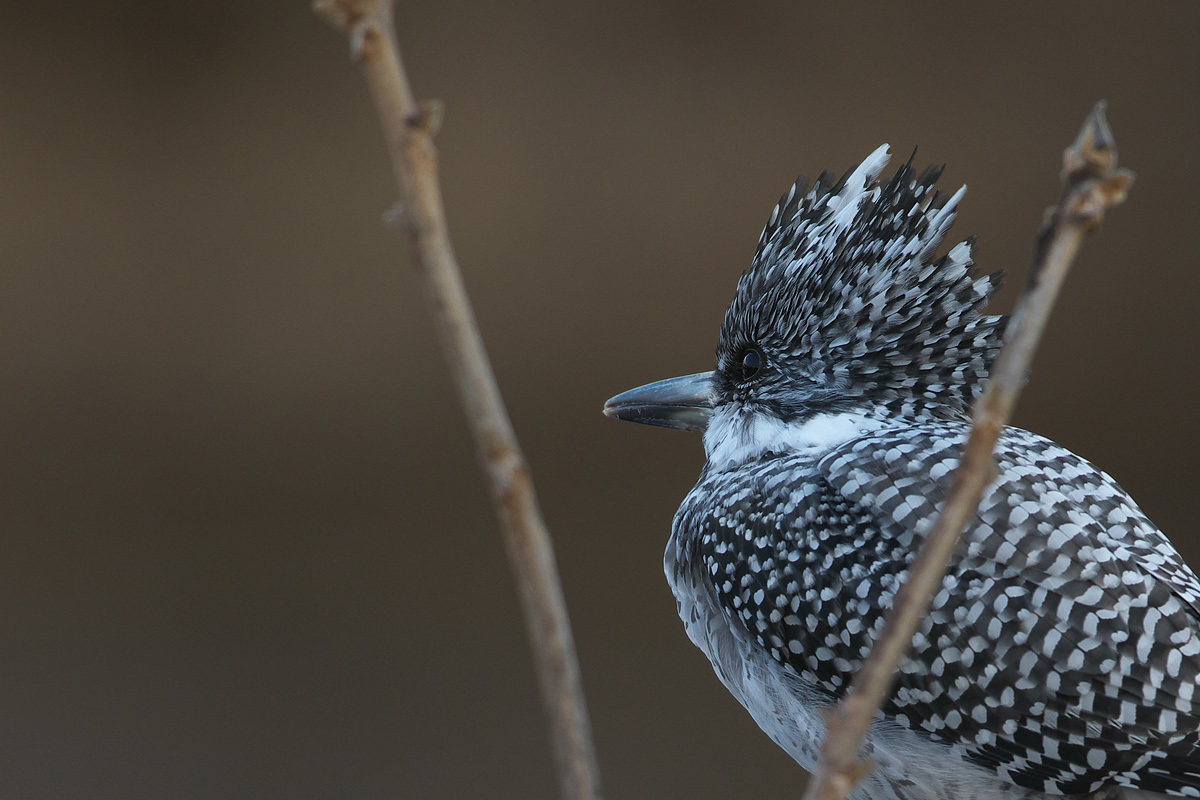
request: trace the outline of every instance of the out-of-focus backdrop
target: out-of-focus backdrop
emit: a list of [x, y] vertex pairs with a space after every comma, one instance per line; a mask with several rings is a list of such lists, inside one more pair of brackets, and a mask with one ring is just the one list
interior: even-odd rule
[[[9, 5], [0, 30], [0, 795], [24, 798], [553, 798], [555, 784], [514, 588], [466, 431], [401, 239], [380, 223], [395, 194], [376, 116], [344, 40], [298, 3], [209, 1]], [[1060, 154], [1096, 98], [1107, 98], [1123, 161], [1139, 173], [1131, 198], [1086, 246], [1049, 330], [1017, 419], [1110, 470], [1198, 565], [1196, 423], [1200, 92], [1200, 4], [928, 3], [910, 6], [819, 3], [404, 3], [396, 19], [417, 93], [446, 102], [441, 168], [454, 243], [557, 544], [608, 794], [615, 798], [796, 796], [804, 776], [737, 707], [684, 636], [659, 565], [673, 512], [702, 465], [698, 437], [617, 423], [599, 414], [606, 397], [645, 381], [709, 368], [722, 313], [773, 203], [798, 172], [843, 171], [886, 140], [899, 160], [947, 163], [944, 187], [970, 186], [954, 236], [980, 233], [979, 262], [1012, 273], [997, 307], [1008, 311], [1023, 281], [1043, 209], [1057, 198]]]

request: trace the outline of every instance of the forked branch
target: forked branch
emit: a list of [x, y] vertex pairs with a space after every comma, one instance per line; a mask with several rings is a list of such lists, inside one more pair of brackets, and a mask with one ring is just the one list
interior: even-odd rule
[[1123, 202], [1134, 176], [1131, 171], [1117, 167], [1117, 150], [1100, 101], [1091, 111], [1074, 143], [1065, 150], [1063, 158], [1064, 191], [1058, 206], [1049, 210], [1045, 225], [1039, 233], [1029, 283], [1007, 328], [1004, 346], [992, 369], [990, 383], [973, 408], [973, 425], [943, 509], [898, 592], [882, 633], [841, 704], [831, 715], [818, 769], [806, 792], [805, 800], [844, 800], [870, 766], [859, 758], [860, 748], [875, 714], [892, 688], [896, 667], [909, 648], [913, 636], [945, 574], [949, 560], [967, 523], [974, 516], [983, 494], [995, 476], [993, 450], [1013, 410], [1049, 314], [1067, 272], [1085, 236], [1096, 228], [1107, 210]]
[[399, 217], [411, 243], [413, 255], [475, 442], [499, 519], [519, 590], [533, 650], [563, 797], [567, 800], [593, 800], [600, 795], [599, 778], [574, 645], [551, 543], [534, 491], [529, 470], [506, 412], [473, 313], [450, 242], [438, 180], [436, 150], [432, 141], [442, 118], [440, 104], [415, 102], [394, 37], [391, 0], [316, 0], [314, 10], [349, 37], [352, 57], [361, 64], [383, 127], [401, 199]]

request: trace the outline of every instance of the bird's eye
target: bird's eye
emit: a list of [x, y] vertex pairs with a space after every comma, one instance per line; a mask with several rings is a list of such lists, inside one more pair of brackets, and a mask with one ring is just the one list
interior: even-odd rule
[[752, 348], [744, 353], [741, 360], [741, 381], [747, 381], [755, 377], [761, 370], [764, 363], [764, 358], [759, 350]]

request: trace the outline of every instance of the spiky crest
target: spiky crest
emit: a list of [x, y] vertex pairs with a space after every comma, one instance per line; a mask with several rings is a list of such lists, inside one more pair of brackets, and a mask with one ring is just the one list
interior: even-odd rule
[[756, 345], [816, 381], [862, 399], [904, 412], [963, 413], [979, 389], [1000, 346], [1005, 317], [980, 315], [989, 298], [1002, 281], [1002, 272], [976, 278], [971, 267], [974, 236], [934, 261], [932, 255], [951, 224], [966, 187], [949, 196], [932, 189], [942, 170], [931, 166], [918, 176], [908, 161], [885, 186], [876, 181], [890, 157], [885, 144], [835, 183], [831, 172], [822, 173], [810, 190], [802, 176], [779, 201], [762, 233], [753, 262], [740, 278], [734, 299], [725, 316], [717, 357], [720, 366]]

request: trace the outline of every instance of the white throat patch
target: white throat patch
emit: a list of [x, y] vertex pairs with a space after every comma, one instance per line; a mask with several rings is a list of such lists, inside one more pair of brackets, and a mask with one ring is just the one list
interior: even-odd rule
[[852, 412], [823, 413], [803, 421], [787, 423], [772, 415], [726, 404], [715, 408], [704, 434], [705, 451], [709, 464], [718, 469], [745, 462], [767, 453], [800, 452], [818, 456], [845, 442], [880, 428], [883, 423], [876, 419]]

